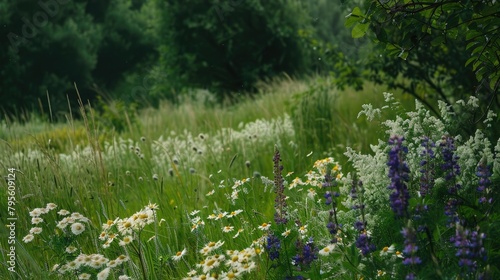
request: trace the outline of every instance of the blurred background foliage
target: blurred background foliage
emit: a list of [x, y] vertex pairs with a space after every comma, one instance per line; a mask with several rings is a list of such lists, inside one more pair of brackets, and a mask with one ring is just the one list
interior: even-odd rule
[[[127, 123], [114, 124], [113, 117], [127, 112], [133, 118], [134, 111], [149, 106], [157, 107], [163, 99], [175, 102], [200, 90], [210, 91], [218, 101], [234, 102], [235, 97], [257, 94], [259, 83], [282, 77], [297, 79], [321, 76], [329, 81], [328, 87], [361, 89], [368, 80], [387, 86], [387, 90], [399, 89], [434, 109], [438, 100], [449, 102], [472, 95], [478, 95], [487, 108], [498, 108], [497, 85], [485, 86], [484, 77], [497, 82], [498, 60], [483, 62], [484, 58], [495, 58], [498, 53], [498, 6], [486, 1], [465, 4], [458, 1], [439, 1], [429, 7], [424, 1], [421, 8], [405, 5], [403, 1], [388, 1], [384, 4], [366, 0], [333, 1], [277, 0], [273, 1], [251, 0], [46, 0], [35, 3], [25, 0], [16, 1], [0, 0], [0, 34], [4, 43], [0, 45], [0, 91], [2, 118], [26, 119], [33, 111], [51, 119], [66, 119], [69, 110], [78, 118], [78, 99], [88, 106], [94, 106], [104, 121], [120, 131]], [[485, 31], [486, 39], [479, 33]]]
[[[334, 73], [359, 80], [356, 62], [361, 44], [354, 45], [349, 30], [342, 26], [347, 7], [325, 0], [315, 2], [295, 0], [261, 1], [248, 1], [193, 0], [185, 1], [139, 0], [80, 0], [70, 1], [46, 0], [36, 4], [27, 0], [15, 1], [0, 0], [0, 34], [4, 43], [0, 45], [0, 63], [1, 67], [0, 96], [5, 102], [1, 103], [2, 118], [13, 115], [23, 118], [33, 111], [61, 119], [68, 111], [68, 103], [74, 109], [78, 104], [77, 88], [84, 104], [96, 102], [98, 95], [103, 100], [120, 100], [126, 104], [136, 103], [136, 107], [157, 106], [161, 99], [179, 100], [179, 96], [199, 88], [211, 91], [221, 100], [237, 95], [255, 93], [257, 82], [285, 75], [292, 77]], [[348, 84], [343, 78], [338, 84]]]

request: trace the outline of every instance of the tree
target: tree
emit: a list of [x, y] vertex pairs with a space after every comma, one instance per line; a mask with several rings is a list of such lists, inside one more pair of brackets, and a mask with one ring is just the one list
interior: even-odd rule
[[161, 2], [163, 11], [162, 28], [162, 56], [163, 68], [177, 81], [181, 81], [184, 86], [204, 88], [223, 93], [251, 90], [256, 81], [285, 73], [292, 75], [304, 73], [313, 59], [306, 55], [306, 47], [300, 37], [299, 30], [311, 28], [308, 16], [301, 7], [299, 1], [289, 0], [264, 1], [258, 0], [246, 1], [236, 0], [232, 1], [204, 0], [172, 0]]
[[0, 0], [0, 36], [5, 44], [0, 44], [0, 98], [5, 101], [0, 104], [0, 110], [9, 114], [41, 109], [48, 113], [47, 95], [50, 97], [51, 109], [55, 114], [59, 111], [68, 112], [68, 95], [72, 106], [78, 106], [74, 84], [76, 84], [83, 100], [94, 100], [97, 95], [96, 88], [112, 90], [119, 81], [123, 79], [123, 73], [135, 70], [138, 64], [150, 60], [155, 55], [154, 42], [148, 30], [145, 19], [140, 16], [140, 2], [129, 0], [107, 0], [103, 1], [89, 0], [43, 0], [36, 2], [24, 0], [14, 1]]
[[[375, 1], [364, 1], [364, 6], [354, 7], [346, 19], [345, 25], [352, 28], [352, 37], [362, 37], [368, 34], [376, 43], [378, 49], [382, 51], [373, 56], [370, 65], [372, 72], [371, 79], [380, 82], [385, 82], [393, 87], [400, 88], [412, 94], [430, 107], [432, 103], [418, 86], [425, 85], [425, 90], [434, 92], [438, 98], [448, 102], [475, 94], [482, 102], [485, 113], [492, 106], [500, 108], [499, 92], [500, 82], [500, 7], [495, 0], [471, 1], [452, 0], [420, 1], [396, 0], [377, 0]], [[403, 79], [397, 79], [398, 75], [402, 75]]]

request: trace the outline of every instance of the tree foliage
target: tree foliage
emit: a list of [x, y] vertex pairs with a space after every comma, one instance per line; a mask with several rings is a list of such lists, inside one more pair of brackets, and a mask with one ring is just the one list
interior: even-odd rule
[[307, 31], [311, 27], [308, 15], [298, 1], [288, 0], [267, 1], [255, 0], [249, 1], [187, 0], [170, 0], [162, 3], [164, 11], [162, 24], [163, 34], [162, 61], [167, 72], [177, 80], [194, 87], [206, 88], [220, 92], [251, 90], [255, 81], [285, 73], [293, 75], [305, 72], [310, 66], [313, 60], [307, 54], [306, 46], [300, 36], [301, 29]]
[[[498, 92], [500, 84], [500, 40], [499, 36], [500, 20], [500, 7], [495, 0], [473, 1], [449, 0], [423, 1], [395, 0], [378, 0], [376, 1], [364, 1], [364, 5], [353, 8], [351, 13], [346, 17], [345, 25], [352, 28], [352, 37], [362, 37], [367, 34], [372, 37], [380, 51], [371, 60], [372, 79], [378, 82], [387, 83], [396, 88], [401, 88], [410, 93], [429, 105], [428, 96], [421, 95], [422, 89], [435, 94], [438, 98], [449, 102], [475, 93], [485, 105], [485, 109], [493, 105], [500, 107]], [[396, 79], [400, 74], [404, 79]]]
[[139, 7], [133, 6], [131, 0], [108, 0], [104, 1], [86, 0], [44, 0], [36, 2], [23, 0], [17, 1], [0, 0], [0, 36], [5, 44], [0, 44], [0, 76], [0, 98], [5, 101], [0, 105], [3, 112], [19, 114], [24, 111], [42, 108], [47, 113], [49, 95], [52, 112], [67, 111], [68, 105], [67, 95], [71, 104], [77, 105], [74, 84], [78, 86], [83, 101], [95, 98], [98, 87], [102, 90], [110, 89], [121, 79], [124, 72], [133, 70], [138, 63], [148, 59], [154, 51], [153, 39], [148, 33], [145, 19], [141, 17]]

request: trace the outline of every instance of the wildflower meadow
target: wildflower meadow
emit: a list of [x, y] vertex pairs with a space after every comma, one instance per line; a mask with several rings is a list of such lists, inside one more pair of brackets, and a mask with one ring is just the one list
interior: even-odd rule
[[[27, 133], [28, 124], [13, 129], [3, 123], [2, 131], [12, 134], [1, 144], [1, 168], [9, 192], [2, 191], [0, 279], [471, 279], [500, 279], [500, 210], [499, 206], [500, 141], [490, 143], [491, 120], [498, 117], [494, 111], [487, 112], [480, 126], [467, 137], [457, 121], [474, 114], [478, 100], [473, 97], [450, 104], [440, 103], [438, 116], [417, 101], [402, 101], [395, 94], [378, 92], [373, 98], [350, 98], [328, 92], [331, 103], [319, 98], [290, 100], [290, 93], [242, 102], [238, 107], [219, 109], [187, 101], [180, 107], [166, 107], [153, 112], [144, 111], [125, 133], [103, 132], [98, 115], [89, 107], [82, 107], [82, 121], [70, 120], [49, 137], [45, 131], [57, 128], [38, 124]], [[331, 118], [305, 128], [305, 117], [319, 114], [317, 108], [325, 113], [332, 112]], [[289, 88], [305, 92], [296, 85]]]

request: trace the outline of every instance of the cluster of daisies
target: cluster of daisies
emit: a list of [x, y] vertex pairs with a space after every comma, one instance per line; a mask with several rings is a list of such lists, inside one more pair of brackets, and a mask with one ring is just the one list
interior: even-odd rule
[[[110, 260], [104, 256], [100, 254], [92, 254], [88, 255], [84, 254], [80, 254], [76, 259], [67, 263], [63, 265], [56, 264], [51, 270], [63, 274], [68, 273], [77, 275], [78, 279], [91, 279], [92, 276], [91, 271], [100, 269], [96, 276], [98, 280], [104, 280], [108, 278], [111, 272], [111, 269], [119, 266], [130, 260], [129, 257], [124, 255], [120, 255], [115, 259]], [[117, 278], [120, 280], [124, 280], [131, 279], [128, 275], [121, 275]]]
[[[316, 161], [313, 166], [313, 170], [311, 170], [305, 174], [306, 180], [305, 182], [299, 177], [294, 178], [291, 182], [288, 187], [289, 189], [293, 189], [300, 186], [312, 186], [320, 188], [322, 187], [325, 179], [325, 175], [329, 174], [333, 179], [338, 181], [343, 178], [343, 174], [341, 171], [341, 167], [332, 157], [328, 157]], [[308, 192], [316, 193], [311, 188]], [[287, 177], [292, 174], [288, 173]]]
[[[148, 205], [128, 218], [111, 220], [102, 225], [103, 231], [98, 239], [104, 241], [103, 247], [108, 248], [114, 239], [119, 239], [119, 245], [124, 246], [133, 241], [135, 234], [139, 232], [146, 226], [156, 221], [156, 215], [155, 211], [159, 208], [156, 204], [150, 203]], [[103, 280], [108, 278], [113, 268], [118, 267], [131, 259], [126, 255], [121, 255], [114, 259], [109, 259], [100, 254], [86, 254], [80, 253], [76, 258], [62, 265], [56, 264], [51, 270], [56, 273], [63, 274], [69, 273], [78, 276], [78, 279], [90, 279], [95, 274], [99, 280]], [[57, 212], [58, 215], [64, 217], [56, 224], [57, 228], [67, 236], [75, 237], [81, 234], [86, 228], [85, 224], [89, 224], [89, 219], [76, 212], [72, 213], [63, 209]], [[42, 216], [57, 208], [57, 204], [49, 203], [43, 208], [35, 208], [29, 213], [32, 218], [32, 224], [39, 225], [44, 221]], [[35, 226], [29, 231], [31, 232], [22, 239], [26, 243], [31, 242], [34, 238], [34, 236], [43, 232], [41, 227]], [[71, 255], [76, 254], [78, 249], [75, 246], [71, 245], [65, 248], [65, 252]], [[117, 278], [123, 280], [132, 278], [126, 275], [122, 275]]]
[[[57, 212], [58, 215], [63, 217], [57, 224], [57, 228], [63, 231], [63, 233], [68, 234], [71, 232], [74, 235], [80, 235], [86, 228], [85, 224], [89, 222], [89, 219], [85, 217], [81, 214], [77, 212], [72, 213], [64, 209], [62, 209]], [[29, 214], [31, 217], [31, 223], [35, 226], [30, 229], [29, 234], [23, 237], [23, 242], [28, 243], [34, 240], [35, 236], [41, 234], [44, 229], [40, 226], [44, 221], [42, 216], [59, 207], [53, 203], [49, 203], [43, 208], [36, 208], [29, 212]]]
[[[253, 245], [241, 250], [227, 250], [225, 254], [218, 252], [224, 243], [223, 241], [211, 242], [207, 243], [199, 252], [205, 258], [195, 265], [196, 268], [187, 273], [187, 277], [183, 280], [200, 279], [212, 279], [214, 278], [223, 280], [232, 279], [236, 279], [247, 273], [253, 271], [256, 267], [255, 258], [263, 253], [263, 240], [257, 240], [251, 243]], [[185, 249], [172, 257], [174, 261], [180, 260], [186, 252]]]
[[125, 246], [132, 242], [136, 233], [140, 232], [145, 226], [151, 224], [156, 221], [156, 211], [158, 208], [158, 204], [150, 203], [141, 210], [126, 218], [117, 218], [114, 220], [109, 220], [102, 225], [102, 231], [98, 238], [102, 241], [104, 241], [103, 248], [108, 248], [115, 239], [119, 239], [119, 246]]

